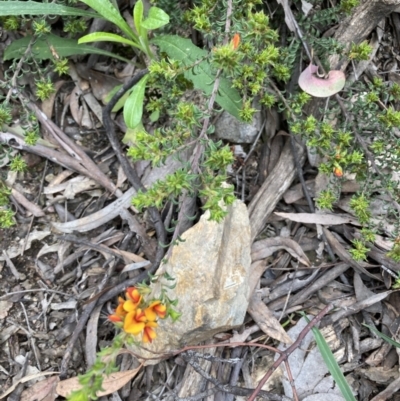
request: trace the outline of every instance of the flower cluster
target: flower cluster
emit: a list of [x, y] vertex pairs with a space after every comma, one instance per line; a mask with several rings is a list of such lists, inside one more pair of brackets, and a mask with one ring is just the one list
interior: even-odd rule
[[151, 343], [156, 337], [156, 333], [154, 329], [158, 326], [157, 322], [157, 318], [165, 319], [167, 312], [167, 307], [159, 300], [154, 300], [148, 303], [144, 299], [136, 287], [129, 287], [126, 292], [126, 299], [119, 297], [119, 303], [114, 313], [109, 316], [109, 320], [121, 327], [127, 333], [134, 335], [142, 334], [142, 339], [143, 343]]

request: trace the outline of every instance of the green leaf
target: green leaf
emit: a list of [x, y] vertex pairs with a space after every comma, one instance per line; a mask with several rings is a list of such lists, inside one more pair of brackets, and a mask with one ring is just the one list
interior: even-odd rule
[[108, 0], [79, 0], [86, 4], [90, 7], [96, 11], [105, 19], [111, 22], [120, 28], [122, 32], [123, 32], [129, 37], [137, 42], [137, 37], [135, 34], [121, 15], [118, 9], [114, 7], [114, 5]]
[[138, 0], [135, 5], [134, 8], [133, 14], [135, 27], [138, 34], [139, 36], [141, 32], [141, 26], [143, 18], [144, 9], [143, 5], [142, 0]]
[[146, 75], [135, 85], [131, 93], [125, 103], [123, 113], [125, 122], [128, 127], [133, 129], [140, 123], [142, 119], [144, 98], [145, 91], [148, 75]]
[[[325, 339], [317, 327], [313, 327], [312, 330], [314, 336], [319, 350], [328, 369], [339, 388], [342, 394], [346, 401], [356, 401], [351, 389], [338, 364], [330, 348]], [[304, 317], [309, 323], [309, 319], [303, 314]]]
[[146, 131], [141, 121], [138, 125], [133, 128], [127, 128], [126, 132], [122, 140], [123, 143], [126, 144], [131, 145], [135, 143], [135, 138], [137, 133], [139, 132]]
[[[124, 105], [131, 92], [131, 91], [132, 90], [128, 91], [118, 100], [116, 104], [112, 110], [113, 113], [119, 111]], [[112, 98], [122, 86], [123, 85], [117, 85], [105, 96], [104, 101], [105, 104], [108, 104]]]
[[400, 348], [400, 343], [397, 342], [393, 340], [393, 339], [382, 333], [374, 327], [363, 323], [363, 325], [369, 329], [369, 330], [377, 335], [390, 344], [398, 348]]
[[[184, 66], [189, 67], [199, 62], [195, 67], [189, 68], [184, 72], [184, 76], [193, 83], [196, 88], [204, 91], [207, 95], [211, 94], [214, 84], [215, 78], [215, 74], [206, 58], [208, 53], [194, 45], [189, 39], [185, 39], [175, 35], [165, 35], [156, 37], [151, 42], [159, 46], [161, 50], [167, 53], [170, 58], [181, 62]], [[238, 91], [232, 87], [231, 83], [228, 79], [221, 77], [218, 93], [216, 97], [216, 102], [226, 111], [239, 120], [241, 120], [239, 114], [242, 103], [242, 99]]]
[[151, 7], [149, 11], [148, 18], [146, 19], [142, 22], [142, 26], [146, 29], [151, 30], [157, 29], [169, 23], [169, 16], [162, 9], [155, 7]]
[[[75, 39], [61, 38], [55, 35], [50, 34], [44, 35], [37, 39], [32, 48], [32, 56], [37, 60], [54, 59], [50, 48], [51, 45], [60, 57], [67, 57], [73, 55], [98, 54], [116, 58], [122, 61], [129, 62], [129, 60], [109, 52], [87, 45], [79, 45]], [[4, 53], [4, 60], [17, 59], [21, 58], [24, 54], [30, 42], [32, 36], [28, 35], [23, 38], [13, 41], [10, 46], [8, 46]]]
[[81, 16], [93, 18], [101, 18], [99, 14], [89, 11], [82, 10], [78, 8], [69, 7], [58, 4], [52, 3], [42, 3], [31, 1], [0, 1], [0, 16], [9, 16], [13, 15], [17, 16], [26, 15], [50, 15], [73, 16]]
[[95, 32], [81, 37], [78, 41], [79, 44], [99, 41], [107, 41], [120, 43], [125, 44], [136, 47], [138, 47], [137, 43], [116, 34], [105, 32]]

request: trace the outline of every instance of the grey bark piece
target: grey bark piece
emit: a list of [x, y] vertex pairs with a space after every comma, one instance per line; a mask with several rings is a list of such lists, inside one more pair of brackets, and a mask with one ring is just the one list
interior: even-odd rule
[[[185, 344], [194, 344], [208, 340], [217, 333], [240, 326], [243, 322], [249, 302], [249, 280], [251, 259], [250, 254], [251, 238], [249, 220], [246, 206], [241, 201], [236, 201], [228, 209], [228, 214], [224, 220], [219, 223], [209, 220], [209, 212], [205, 213], [197, 224], [182, 235], [183, 242], [173, 247], [172, 254], [167, 263], [161, 266], [156, 274], [166, 271], [176, 279], [176, 287], [170, 296], [178, 298], [178, 304], [176, 308], [182, 315], [180, 319], [174, 323], [169, 319], [159, 321], [156, 341], [145, 347], [156, 353], [164, 353], [181, 347]], [[145, 357], [154, 357], [155, 355], [139, 348], [135, 348], [135, 352]]]
[[[290, 141], [288, 140], [284, 147], [284, 148], [277, 164], [265, 181], [262, 186], [252, 200], [249, 206], [250, 219], [252, 230], [252, 239], [254, 240], [262, 230], [269, 216], [274, 210], [276, 205], [290, 185], [297, 173], [295, 167], [294, 159], [291, 150]], [[302, 165], [305, 159], [305, 152], [304, 147], [296, 143], [296, 148], [297, 156], [301, 165]]]

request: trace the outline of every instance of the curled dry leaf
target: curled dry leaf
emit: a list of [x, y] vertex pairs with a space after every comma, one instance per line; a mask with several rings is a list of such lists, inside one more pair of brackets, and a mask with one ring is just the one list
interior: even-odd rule
[[247, 310], [253, 319], [264, 333], [268, 335], [272, 338], [286, 344], [292, 344], [293, 342], [273, 314], [260, 298], [257, 293], [254, 293], [251, 299]]
[[0, 300], [0, 320], [4, 319], [8, 315], [8, 311], [10, 310], [13, 305], [13, 302], [10, 302], [6, 300], [2, 300], [1, 302]]
[[[137, 375], [143, 365], [142, 363], [138, 368], [131, 370], [120, 372], [116, 372], [104, 377], [102, 386], [103, 390], [97, 393], [99, 397], [113, 393], [121, 388]], [[66, 397], [73, 391], [79, 390], [81, 387], [78, 377], [75, 377], [59, 382], [57, 386], [56, 391], [59, 396]]]
[[351, 222], [356, 219], [351, 218], [351, 216], [345, 217], [327, 213], [322, 214], [310, 213], [293, 213], [275, 212], [276, 215], [283, 217], [292, 221], [303, 223], [312, 224], [331, 225], [335, 225], [346, 224]]
[[[8, 257], [11, 259], [16, 257], [20, 255], [24, 251], [30, 249], [32, 242], [36, 240], [40, 241], [51, 234], [51, 231], [37, 231], [35, 230], [30, 233], [27, 239], [28, 240], [22, 239], [15, 245], [10, 246], [8, 250], [7, 251]], [[0, 261], [4, 261], [5, 259], [4, 255], [0, 255]]]
[[298, 83], [301, 89], [305, 92], [313, 96], [322, 98], [331, 96], [337, 93], [342, 90], [345, 84], [345, 74], [341, 71], [337, 70], [329, 71], [327, 78], [320, 78], [315, 75], [318, 71], [318, 67], [312, 64], [310, 64], [300, 75]]
[[29, 380], [34, 380], [42, 377], [48, 375], [53, 375], [59, 373], [57, 372], [38, 372], [40, 373], [30, 375], [23, 377], [20, 379], [15, 381], [4, 393], [0, 394], [0, 400], [4, 399], [7, 395], [12, 393], [17, 387], [20, 383], [25, 383], [31, 381]]
[[288, 252], [301, 263], [307, 266], [312, 266], [309, 260], [298, 243], [291, 239], [283, 237], [276, 237], [274, 238], [269, 238], [255, 242], [252, 246], [251, 250], [251, 254], [252, 262], [265, 258], [282, 249], [286, 250]]
[[21, 401], [53, 401], [57, 398], [56, 387], [59, 380], [59, 376], [54, 376], [38, 382], [23, 391], [21, 397]]

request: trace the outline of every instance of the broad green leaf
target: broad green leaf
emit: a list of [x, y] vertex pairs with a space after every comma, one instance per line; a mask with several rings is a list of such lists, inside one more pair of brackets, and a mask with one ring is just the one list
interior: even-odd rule
[[134, 128], [140, 123], [142, 119], [144, 98], [145, 91], [148, 75], [146, 75], [135, 85], [131, 93], [125, 103], [123, 113], [125, 122], [128, 128]]
[[400, 348], [400, 343], [393, 340], [393, 339], [386, 335], [382, 333], [374, 327], [363, 323], [363, 325], [373, 332], [373, 333], [377, 335], [390, 344], [398, 348]]
[[89, 34], [82, 37], [78, 40], [78, 44], [85, 43], [100, 41], [107, 41], [116, 42], [129, 45], [131, 46], [138, 47], [137, 43], [116, 34], [104, 32], [95, 32], [90, 34]]
[[[209, 63], [206, 59], [208, 53], [194, 45], [189, 39], [185, 39], [175, 35], [165, 35], [156, 37], [151, 42], [159, 46], [161, 50], [167, 53], [170, 58], [180, 61], [184, 66], [189, 67], [196, 63], [195, 67], [189, 68], [184, 72], [184, 76], [193, 83], [196, 88], [204, 91], [207, 95], [211, 94], [214, 84], [215, 78], [215, 74]], [[241, 108], [242, 100], [238, 91], [232, 87], [231, 83], [228, 79], [221, 77], [218, 93], [216, 97], [216, 102], [226, 111], [239, 120], [240, 120], [239, 112]]]
[[[351, 389], [338, 364], [330, 348], [325, 339], [317, 327], [313, 327], [312, 330], [314, 336], [319, 350], [328, 369], [339, 388], [342, 394], [346, 401], [356, 401]], [[305, 314], [302, 314], [308, 322], [309, 320]]]
[[[54, 59], [50, 46], [53, 48], [60, 57], [67, 57], [73, 55], [98, 54], [116, 58], [122, 61], [129, 62], [129, 60], [114, 54], [89, 45], [79, 45], [75, 39], [62, 38], [52, 34], [44, 35], [37, 39], [32, 48], [32, 56], [37, 60]], [[30, 35], [14, 41], [7, 47], [4, 53], [4, 60], [17, 59], [21, 58], [24, 54], [30, 42], [32, 36]]]
[[13, 15], [17, 16], [26, 15], [50, 15], [73, 16], [81, 16], [93, 18], [102, 18], [98, 14], [91, 11], [86, 11], [78, 8], [68, 7], [63, 5], [52, 3], [42, 3], [31, 1], [17, 1], [12, 0], [8, 1], [0, 1], [0, 16], [9, 16]]
[[114, 7], [114, 5], [108, 0], [79, 0], [86, 4], [90, 7], [96, 11], [105, 19], [111, 22], [120, 28], [126, 35], [132, 39], [137, 40], [137, 38], [135, 34], [121, 15], [118, 9]]
[[169, 16], [162, 9], [155, 7], [151, 7], [149, 11], [148, 18], [147, 18], [142, 22], [142, 26], [146, 29], [151, 30], [157, 29], [169, 23]]
[[143, 5], [142, 0], [138, 0], [135, 5], [134, 8], [133, 14], [135, 27], [138, 34], [139, 35], [140, 35], [142, 26], [142, 24], [144, 9]]

